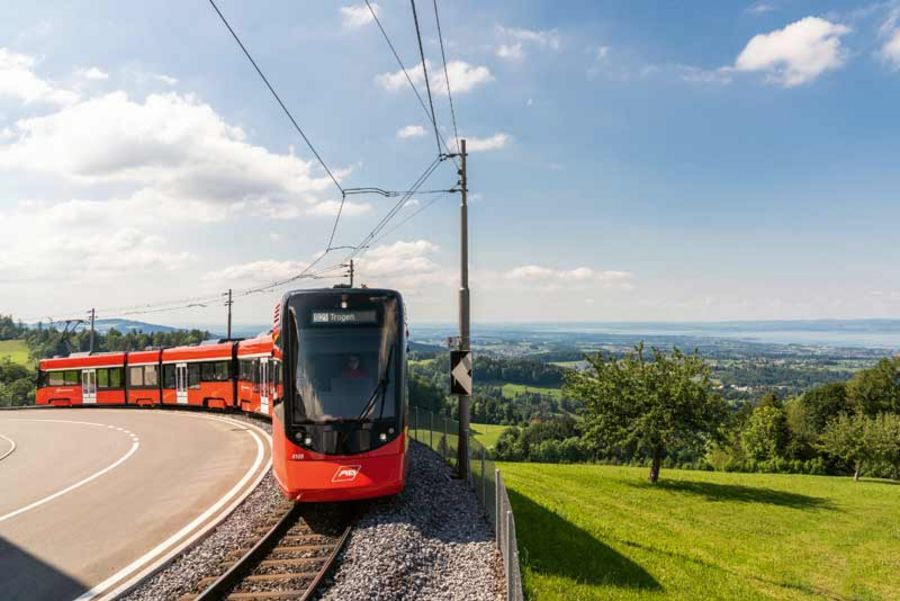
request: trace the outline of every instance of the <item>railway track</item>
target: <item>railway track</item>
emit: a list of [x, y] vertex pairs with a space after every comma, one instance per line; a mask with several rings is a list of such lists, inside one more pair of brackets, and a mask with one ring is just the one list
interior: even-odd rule
[[334, 563], [351, 530], [355, 512], [342, 507], [335, 508], [315, 507], [291, 504], [280, 518], [257, 529], [259, 536], [253, 545], [233, 552], [222, 566], [221, 574], [202, 579], [198, 585], [204, 589], [198, 594], [184, 596], [179, 601], [209, 601], [226, 599], [236, 601], [306, 600], [311, 598]]

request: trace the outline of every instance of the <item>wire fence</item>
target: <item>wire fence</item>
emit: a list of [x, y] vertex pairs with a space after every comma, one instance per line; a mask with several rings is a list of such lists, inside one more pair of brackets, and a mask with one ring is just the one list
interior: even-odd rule
[[[518, 550], [514, 514], [502, 476], [486, 448], [472, 437], [470, 431], [468, 450], [468, 479], [495, 534], [495, 539], [502, 556], [506, 588], [506, 600], [511, 601], [524, 601], [521, 573]], [[457, 452], [459, 437], [459, 422], [450, 418], [413, 405], [410, 410], [410, 437], [434, 451], [450, 466], [458, 468]]]

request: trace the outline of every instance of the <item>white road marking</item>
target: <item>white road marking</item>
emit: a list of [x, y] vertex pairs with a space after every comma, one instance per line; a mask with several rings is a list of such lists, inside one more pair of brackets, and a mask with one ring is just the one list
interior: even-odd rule
[[[78, 597], [75, 601], [114, 599], [160, 568], [172, 557], [216, 526], [240, 504], [265, 475], [266, 469], [261, 472], [246, 494], [236, 499], [226, 511], [222, 513], [220, 519], [213, 521], [177, 548], [167, 553], [163, 553], [199, 526], [234, 497], [253, 476], [262, 463], [265, 456], [263, 443], [255, 428], [246, 430], [253, 438], [257, 446], [257, 455], [253, 464], [237, 484], [213, 505], [187, 525], [151, 550], [112, 576]], [[243, 426], [247, 424], [221, 418], [202, 416], [190, 416], [202, 419], [210, 419]], [[126, 579], [127, 580], [112, 590], [106, 590]]]
[[16, 449], [16, 445], [15, 441], [1, 434], [0, 433], [0, 438], [6, 440], [10, 445], [10, 449], [0, 456], [0, 461], [1, 461], [13, 453]]
[[[128, 452], [113, 463], [76, 483], [19, 509], [0, 516], [0, 522], [10, 519], [37, 507], [43, 505], [96, 479], [115, 468], [123, 463], [135, 453], [140, 446], [138, 442], [133, 442], [131, 447]], [[101, 427], [105, 424], [63, 420], [33, 420], [12, 420], [16, 421], [43, 422], [86, 424]]]

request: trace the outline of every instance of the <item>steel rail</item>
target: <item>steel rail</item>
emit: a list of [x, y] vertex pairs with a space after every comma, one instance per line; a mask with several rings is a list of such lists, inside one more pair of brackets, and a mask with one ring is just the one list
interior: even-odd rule
[[[334, 565], [352, 529], [352, 523], [345, 525], [337, 537], [315, 532], [292, 534], [296, 527], [308, 525], [302, 514], [305, 508], [299, 504], [292, 504], [277, 522], [273, 525], [223, 573], [212, 582], [198, 595], [185, 595], [182, 600], [203, 601], [233, 600], [296, 599], [304, 601], [313, 597], [325, 577]], [[317, 555], [294, 558], [271, 559], [272, 555], [280, 551], [289, 553], [296, 549], [295, 543], [283, 541], [304, 537], [324, 540], [317, 543], [300, 545], [304, 550], [313, 552], [330, 549], [326, 555]], [[264, 580], [274, 584], [281, 580], [285, 581], [287, 590], [240, 590], [244, 584], [255, 579]], [[263, 574], [253, 574], [256, 569], [278, 565], [298, 567], [293, 571], [267, 571]], [[286, 583], [298, 579], [310, 579], [303, 590]], [[309, 568], [319, 568], [313, 573]]]

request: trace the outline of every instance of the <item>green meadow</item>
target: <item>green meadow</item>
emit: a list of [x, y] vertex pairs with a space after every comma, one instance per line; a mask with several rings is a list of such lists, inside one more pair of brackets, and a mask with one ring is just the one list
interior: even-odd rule
[[9, 356], [11, 362], [27, 366], [29, 358], [29, 350], [24, 340], [0, 340], [0, 361]]
[[547, 395], [557, 399], [561, 397], [562, 392], [560, 388], [544, 387], [510, 383], [502, 383], [502, 393], [505, 398], [510, 399], [514, 399], [524, 393], [530, 393]]
[[514, 509], [526, 590], [530, 598], [542, 600], [810, 600], [819, 599], [868, 601], [900, 599], [900, 483], [896, 482], [815, 476], [722, 473], [663, 469], [658, 485], [646, 484], [647, 469], [609, 466], [505, 463], [501, 466]]
[[487, 449], [493, 448], [496, 444], [500, 436], [508, 427], [504, 425], [481, 424], [471, 423], [470, 428], [471, 432], [475, 439]]

